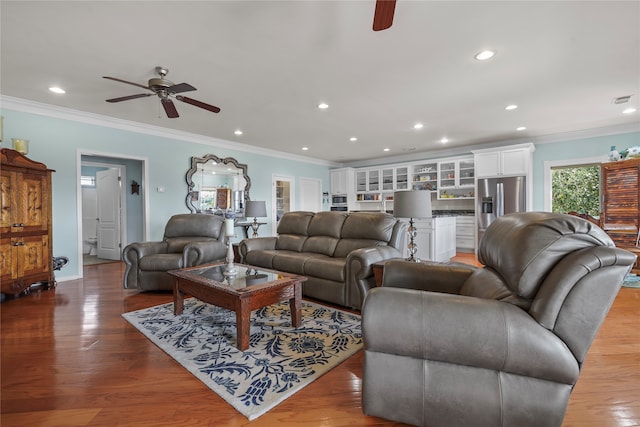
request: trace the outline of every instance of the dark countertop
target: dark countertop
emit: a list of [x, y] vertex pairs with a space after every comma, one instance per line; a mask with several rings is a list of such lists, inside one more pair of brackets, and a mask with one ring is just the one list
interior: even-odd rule
[[475, 211], [471, 210], [433, 210], [432, 212], [432, 216], [435, 217], [460, 216], [473, 216], [475, 215]]

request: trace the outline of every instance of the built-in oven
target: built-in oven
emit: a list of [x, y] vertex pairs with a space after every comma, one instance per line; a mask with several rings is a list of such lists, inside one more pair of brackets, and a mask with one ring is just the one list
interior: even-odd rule
[[347, 196], [345, 195], [332, 195], [332, 205], [336, 205], [347, 204]]
[[332, 211], [348, 211], [348, 206], [344, 205], [346, 206], [331, 206], [330, 209]]

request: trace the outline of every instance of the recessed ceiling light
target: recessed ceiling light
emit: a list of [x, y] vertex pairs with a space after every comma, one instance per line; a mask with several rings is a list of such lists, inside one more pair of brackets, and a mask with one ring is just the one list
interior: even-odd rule
[[448, 143], [449, 141], [446, 137], [442, 137], [444, 138], [441, 138], [440, 142], [444, 144], [444, 143]]
[[390, 150], [390, 148], [384, 148], [383, 151], [385, 152], [389, 152]]
[[318, 104], [318, 108], [321, 109], [326, 109], [330, 106], [329, 105], [323, 102], [323, 103]]
[[635, 108], [631, 107], [629, 108], [628, 108], [624, 110], [623, 109], [623, 114], [631, 114], [637, 111]]
[[514, 104], [510, 104], [505, 107], [505, 110], [514, 110], [518, 108], [518, 106]]
[[243, 134], [243, 131], [242, 131], [238, 129], [234, 131], [234, 134], [239, 136]]
[[425, 126], [421, 123], [418, 123], [414, 124], [413, 128], [417, 130], [417, 129], [421, 129]]
[[481, 61], [483, 61], [489, 59], [494, 56], [494, 52], [489, 50], [485, 50], [485, 51], [480, 52], [475, 55], [475, 59]]
[[515, 129], [518, 131], [523, 131], [527, 129], [525, 126], [521, 126]]
[[350, 137], [349, 141], [350, 140], [351, 142], [355, 142], [359, 139], [356, 137]]
[[310, 149], [307, 147], [302, 147], [302, 150], [305, 151], [306, 151]]
[[66, 92], [65, 90], [59, 87], [56, 87], [54, 86], [49, 88], [50, 91], [55, 93], [58, 94], [65, 94]]

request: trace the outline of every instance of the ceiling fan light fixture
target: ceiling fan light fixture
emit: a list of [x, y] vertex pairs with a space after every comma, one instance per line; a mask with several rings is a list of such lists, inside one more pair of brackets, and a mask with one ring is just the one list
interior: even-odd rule
[[481, 61], [487, 60], [493, 57], [495, 53], [494, 51], [489, 50], [485, 50], [476, 54], [474, 57], [476, 60]]

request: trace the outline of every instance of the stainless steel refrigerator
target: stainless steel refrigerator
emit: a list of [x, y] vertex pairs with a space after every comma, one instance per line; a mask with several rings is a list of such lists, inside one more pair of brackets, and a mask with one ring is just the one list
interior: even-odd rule
[[476, 210], [478, 222], [477, 238], [479, 243], [487, 228], [496, 218], [508, 214], [518, 212], [524, 212], [526, 209], [526, 181], [524, 176], [478, 179], [477, 184], [477, 203]]

